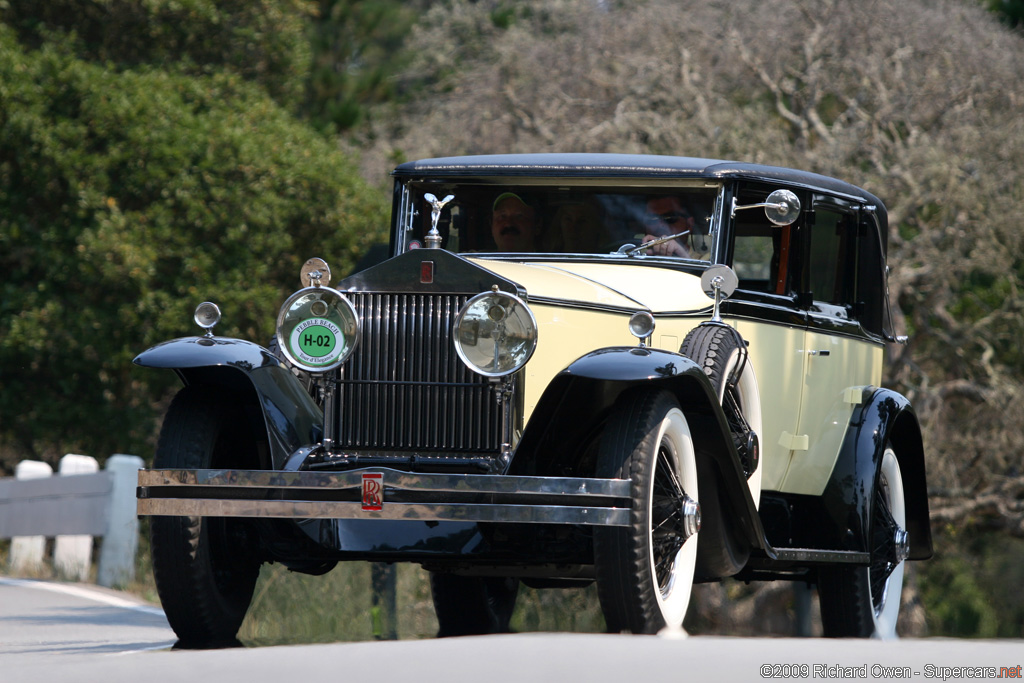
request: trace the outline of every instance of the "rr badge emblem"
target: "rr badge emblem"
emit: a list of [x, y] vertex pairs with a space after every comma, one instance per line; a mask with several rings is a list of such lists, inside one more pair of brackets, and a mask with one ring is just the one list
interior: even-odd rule
[[362, 510], [367, 511], [377, 511], [382, 510], [383, 496], [383, 473], [364, 473], [362, 476]]

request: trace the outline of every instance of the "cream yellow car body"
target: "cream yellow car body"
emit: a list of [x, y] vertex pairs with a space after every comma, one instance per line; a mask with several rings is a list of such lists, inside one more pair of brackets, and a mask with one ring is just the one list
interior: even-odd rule
[[[830, 478], [854, 408], [862, 402], [861, 387], [881, 384], [883, 349], [880, 344], [811, 332], [803, 328], [726, 317], [749, 343], [750, 358], [760, 389], [762, 424], [761, 488], [795, 494], [820, 495]], [[637, 340], [629, 334], [626, 323], [631, 312], [646, 310], [654, 314], [657, 325], [649, 345], [676, 353], [689, 330], [710, 316], [710, 302], [695, 275], [656, 266], [565, 261], [521, 262], [477, 258], [472, 261], [525, 287], [539, 327], [537, 350], [524, 372], [524, 422], [529, 420], [542, 393], [554, 377], [576, 359], [599, 347], [636, 345]], [[868, 385], [856, 380], [870, 376]]]
[[[908, 398], [881, 385], [884, 344], [897, 341], [886, 281], [888, 214], [880, 198], [841, 180], [799, 170], [715, 159], [613, 154], [516, 154], [415, 160], [396, 167], [388, 259], [367, 263], [307, 300], [330, 276], [326, 262], [311, 258], [302, 268], [303, 288], [284, 303], [272, 346], [218, 336], [197, 316], [203, 335], [162, 342], [135, 358], [139, 366], [174, 370], [185, 385], [170, 405], [152, 469], [139, 472], [139, 514], [153, 516], [154, 575], [170, 623], [186, 646], [210, 647], [233, 642], [263, 561], [278, 562], [294, 571], [321, 575], [339, 561], [416, 562], [429, 572], [440, 636], [507, 632], [520, 581], [537, 589], [596, 585], [606, 625], [611, 632], [680, 632], [693, 581], [782, 580], [818, 586], [822, 631], [832, 637], [893, 637], [905, 562], [932, 556], [923, 441], [919, 422]], [[727, 300], [714, 308], [705, 291], [716, 288]]]

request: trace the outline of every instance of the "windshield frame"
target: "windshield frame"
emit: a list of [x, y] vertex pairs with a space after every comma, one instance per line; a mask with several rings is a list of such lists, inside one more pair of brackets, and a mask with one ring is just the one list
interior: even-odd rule
[[[396, 177], [391, 234], [391, 254], [395, 256], [423, 246], [422, 237], [428, 227], [430, 212], [422, 197], [427, 192], [439, 197], [454, 193], [455, 199], [442, 210], [441, 224], [452, 220], [452, 208], [458, 213], [460, 196], [464, 197], [469, 189], [478, 197], [486, 192], [495, 197], [518, 189], [524, 194], [542, 194], [548, 201], [564, 192], [566, 205], [576, 203], [581, 198], [599, 201], [612, 201], [612, 197], [636, 202], [645, 197], [689, 194], [700, 201], [699, 213], [707, 229], [695, 231], [708, 236], [707, 253], [703, 258], [659, 255], [640, 252], [629, 255], [617, 253], [618, 243], [615, 249], [578, 251], [566, 248], [552, 249], [546, 245], [534, 251], [499, 251], [492, 243], [491, 248], [462, 250], [457, 246], [452, 252], [475, 257], [523, 260], [559, 258], [664, 260], [670, 262], [719, 263], [722, 241], [724, 195], [728, 180], [707, 178], [541, 177], [524, 177], [509, 174], [426, 177]], [[475, 230], [480, 233], [483, 218], [477, 217]], [[482, 212], [483, 201], [476, 200], [477, 213]], [[618, 241], [639, 245], [643, 239]], [[551, 215], [545, 215], [545, 220], [551, 220]]]

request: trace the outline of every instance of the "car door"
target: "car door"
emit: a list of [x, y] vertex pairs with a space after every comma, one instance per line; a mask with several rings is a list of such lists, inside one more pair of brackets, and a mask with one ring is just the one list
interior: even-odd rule
[[882, 343], [867, 334], [860, 320], [865, 307], [861, 301], [863, 284], [862, 250], [874, 247], [860, 227], [857, 206], [835, 198], [815, 195], [810, 213], [805, 216], [806, 230], [799, 251], [802, 291], [799, 298], [801, 306], [806, 308], [806, 325], [801, 352], [804, 367], [798, 420], [786, 475], [778, 490], [797, 494], [820, 495], [832, 471], [854, 408], [862, 402], [863, 387], [881, 383]]
[[[762, 490], [778, 490], [786, 477], [794, 449], [803, 446], [799, 433], [799, 421], [807, 362], [805, 347], [807, 310], [799, 305], [800, 262], [798, 246], [805, 228], [801, 217], [793, 225], [781, 227], [772, 224], [762, 210], [750, 209], [733, 213], [732, 240], [723, 259], [736, 271], [739, 281], [738, 290], [724, 308], [727, 316], [748, 344], [749, 358], [756, 376], [761, 400], [762, 432], [759, 436], [761, 451]], [[769, 192], [778, 186], [750, 183], [739, 185], [735, 196], [737, 204], [746, 206], [764, 203]], [[803, 195], [800, 201], [809, 202], [810, 195]]]

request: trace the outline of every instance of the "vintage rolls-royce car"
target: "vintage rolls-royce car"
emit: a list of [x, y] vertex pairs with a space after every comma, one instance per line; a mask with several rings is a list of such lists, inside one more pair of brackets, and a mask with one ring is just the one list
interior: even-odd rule
[[247, 610], [261, 562], [279, 562], [295, 571], [319, 574], [346, 560], [419, 563], [429, 574], [441, 636], [507, 631], [520, 581], [534, 587], [573, 587], [594, 582], [609, 632], [650, 633], [681, 627], [694, 583], [724, 579], [797, 581], [817, 585], [825, 635], [886, 637], [895, 634], [905, 562], [932, 555], [921, 432], [909, 400], [881, 385], [885, 344], [895, 342], [886, 287], [887, 212], [878, 197], [842, 181], [798, 170], [696, 158], [587, 154], [537, 154], [426, 159], [395, 168], [389, 259], [336, 281], [319, 253], [300, 270], [301, 287], [284, 301], [269, 345], [213, 335], [221, 311], [210, 301], [198, 305], [195, 321], [206, 333], [161, 343], [136, 357], [137, 365], [175, 370], [184, 385], [167, 410], [152, 469], [139, 472], [138, 511], [151, 519], [153, 564], [161, 601], [182, 645], [209, 646], [232, 641]]

